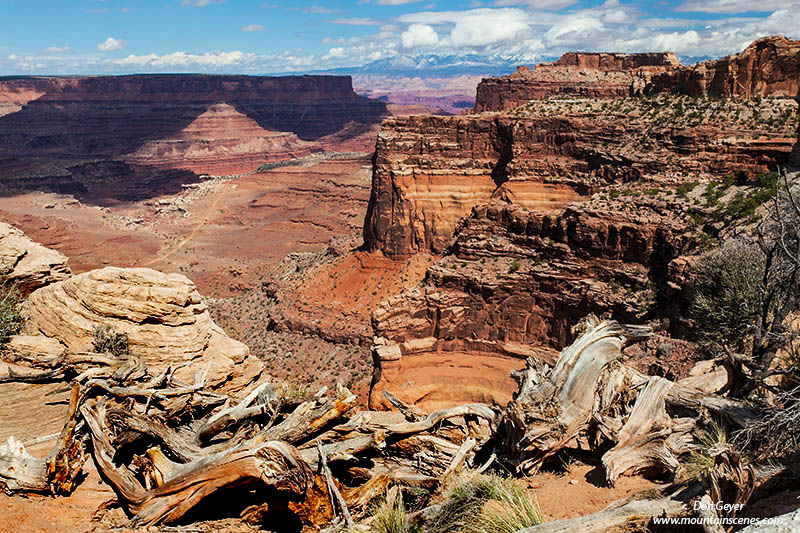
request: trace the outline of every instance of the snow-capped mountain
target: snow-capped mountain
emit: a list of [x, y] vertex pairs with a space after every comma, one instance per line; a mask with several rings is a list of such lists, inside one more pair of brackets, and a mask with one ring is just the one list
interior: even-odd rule
[[501, 75], [513, 72], [518, 65], [529, 65], [550, 59], [531, 54], [509, 55], [486, 55], [474, 54], [426, 54], [413, 56], [403, 55], [386, 58], [364, 64], [360, 66], [342, 67], [324, 71], [329, 73], [358, 75], [371, 74], [378, 74], [400, 76], [446, 76], [469, 75]]

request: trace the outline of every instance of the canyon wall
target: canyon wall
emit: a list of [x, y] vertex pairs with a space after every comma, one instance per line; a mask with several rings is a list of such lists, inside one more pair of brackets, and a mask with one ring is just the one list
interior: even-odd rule
[[644, 87], [653, 74], [681, 65], [673, 53], [622, 54], [600, 53], [572, 53], [565, 54], [554, 63], [541, 63], [532, 68], [522, 67], [514, 74], [503, 77], [483, 79], [477, 87], [474, 112], [497, 111], [513, 108], [531, 100], [562, 96], [601, 98], [620, 98], [630, 96], [635, 88]]
[[753, 98], [760, 97], [800, 97], [800, 41], [791, 40], [779, 35], [758, 39], [740, 53], [713, 60], [671, 70], [653, 76], [646, 90], [649, 94], [667, 91], [698, 96]]
[[[787, 133], [725, 121], [722, 115], [719, 123], [712, 122], [711, 111], [707, 122], [691, 126], [673, 118], [651, 116], [636, 103], [618, 110], [603, 110], [589, 103], [582, 109], [551, 108], [526, 114], [474, 115], [451, 117], [395, 117], [385, 121], [377, 141], [370, 203], [365, 221], [364, 242], [368, 250], [380, 250], [392, 257], [405, 257], [421, 251], [439, 253], [446, 248], [460, 219], [470, 213], [473, 206], [495, 198], [533, 209], [555, 209], [610, 184], [641, 180], [678, 180], [689, 173], [716, 175], [763, 172], [787, 160], [795, 142]], [[679, 105], [672, 101], [660, 106], [663, 114], [672, 106]], [[782, 102], [792, 114], [794, 101]]]
[[383, 303], [373, 315], [375, 334], [398, 344], [402, 355], [423, 351], [446, 351], [489, 352], [525, 355], [530, 346], [547, 346], [559, 350], [571, 341], [570, 328], [587, 313], [610, 315], [619, 320], [636, 321], [644, 299], [656, 297], [651, 279], [667, 280], [670, 262], [697, 244], [690, 230], [691, 222], [680, 210], [653, 199], [638, 199], [632, 207], [620, 201], [595, 202], [589, 205], [573, 204], [559, 211], [546, 213], [497, 202], [476, 207], [460, 228], [449, 254], [428, 269], [424, 284], [404, 292]]
[[[443, 253], [420, 284], [384, 301], [373, 314], [375, 370], [370, 400], [373, 407], [384, 404], [380, 392], [386, 389], [408, 403], [442, 402], [442, 388], [460, 401], [500, 401], [509, 394], [508, 368], [520, 368], [528, 355], [547, 362], [575, 337], [571, 328], [589, 312], [632, 323], [660, 318], [680, 330], [694, 254], [731, 224], [741, 224], [724, 202], [750, 194], [756, 176], [796, 159], [800, 109], [793, 93], [798, 77], [792, 43], [780, 37], [756, 42], [742, 54], [716, 62], [714, 69], [677, 66], [673, 56], [652, 56], [638, 66], [623, 56], [599, 54], [568, 54], [552, 64], [480, 84], [477, 109], [492, 111], [457, 117], [394, 117], [383, 124], [374, 159], [372, 193], [364, 229], [365, 247], [401, 260], [420, 252]], [[647, 98], [607, 98], [645, 92], [651, 90]], [[750, 89], [725, 90], [734, 82]], [[444, 366], [455, 373], [452, 377], [439, 371]], [[736, 98], [697, 98], [698, 94]], [[655, 345], [647, 357], [658, 359]], [[504, 108], [517, 97], [514, 110]], [[583, 69], [583, 80], [571, 75]]]
[[265, 163], [300, 157], [326, 149], [334, 149], [378, 123], [388, 114], [385, 104], [360, 97], [353, 91], [350, 77], [304, 76], [270, 77], [189, 75], [137, 75], [112, 77], [0, 78], [0, 98], [19, 109], [0, 116], [0, 182], [6, 189], [39, 189], [83, 195], [115, 194], [115, 198], [125, 200], [164, 191], [196, 178], [198, 174], [233, 174], [253, 171]]

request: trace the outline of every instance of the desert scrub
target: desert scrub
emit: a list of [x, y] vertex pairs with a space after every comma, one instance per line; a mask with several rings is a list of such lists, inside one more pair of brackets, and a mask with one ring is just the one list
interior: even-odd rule
[[378, 506], [374, 514], [374, 521], [371, 530], [376, 533], [416, 533], [420, 532], [419, 526], [410, 524], [407, 515], [402, 492], [396, 489], [394, 496], [388, 498]]
[[687, 472], [694, 477], [701, 477], [708, 474], [714, 469], [716, 457], [720, 454], [731, 449], [732, 447], [729, 440], [728, 433], [722, 424], [714, 420], [712, 420], [708, 427], [699, 434], [697, 448], [689, 454], [687, 465]]
[[23, 319], [19, 312], [18, 307], [21, 300], [20, 294], [15, 285], [4, 284], [0, 288], [0, 344], [6, 344], [11, 336], [17, 334], [21, 330], [23, 323]]
[[542, 522], [538, 504], [530, 498], [525, 489], [516, 480], [495, 475], [481, 475], [456, 487], [448, 500], [444, 502], [438, 514], [425, 525], [424, 532], [429, 533], [513, 533], [521, 529], [537, 525]]
[[93, 342], [92, 347], [94, 352], [101, 353], [109, 353], [116, 356], [126, 355], [130, 353], [128, 334], [118, 332], [108, 325], [102, 325], [94, 327]]

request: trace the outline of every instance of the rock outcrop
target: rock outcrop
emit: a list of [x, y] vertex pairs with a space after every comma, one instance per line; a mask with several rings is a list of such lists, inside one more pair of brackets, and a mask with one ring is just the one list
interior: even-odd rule
[[15, 285], [20, 292], [24, 296], [45, 285], [66, 279], [73, 275], [67, 263], [69, 259], [59, 252], [45, 247], [31, 240], [21, 231], [8, 224], [0, 222], [0, 280]]
[[496, 111], [513, 108], [532, 100], [560, 96], [600, 98], [617, 98], [630, 96], [646, 86], [650, 77], [657, 73], [668, 71], [681, 64], [672, 52], [658, 53], [626, 54], [602, 53], [582, 53], [572, 52], [563, 55], [557, 62], [537, 64], [532, 68], [521, 68], [514, 74], [503, 77], [484, 79], [478, 84], [474, 112]]
[[254, 171], [262, 164], [306, 155], [324, 149], [334, 149], [379, 123], [388, 114], [385, 103], [369, 100], [354, 93], [349, 76], [285, 76], [136, 75], [111, 77], [23, 78], [0, 80], [0, 100], [5, 96], [10, 106], [21, 106], [20, 110], [0, 116], [0, 186], [13, 189], [45, 190], [84, 196], [131, 200], [180, 189], [180, 184], [196, 180], [199, 173], [230, 174]]
[[753, 98], [762, 97], [800, 97], [800, 41], [788, 39], [779, 35], [758, 39], [740, 53], [731, 55], [720, 59], [702, 62], [696, 65], [678, 68], [653, 76], [646, 90], [650, 94], [666, 91], [697, 96]]
[[490, 352], [522, 356], [533, 346], [547, 346], [559, 350], [572, 340], [570, 329], [585, 314], [608, 315], [634, 322], [646, 301], [657, 297], [654, 279], [666, 283], [670, 262], [697, 244], [690, 232], [690, 219], [639, 200], [636, 207], [624, 208], [619, 201], [596, 206], [573, 204], [560, 211], [546, 213], [508, 204], [496, 203], [476, 207], [460, 228], [449, 254], [429, 269], [424, 283], [383, 303], [373, 315], [374, 333], [385, 340], [376, 345], [376, 353], [380, 359], [391, 359], [417, 352], [444, 351]]
[[[634, 323], [658, 317], [674, 331], [681, 329], [694, 253], [728, 226], [750, 220], [757, 214], [738, 211], [732, 199], [747, 199], [760, 180], [755, 178], [797, 158], [798, 104], [792, 92], [798, 79], [792, 42], [777, 37], [757, 42], [740, 55], [715, 62], [713, 71], [680, 67], [671, 56], [650, 58], [642, 64], [610, 55], [566, 54], [559, 63], [526, 69], [498, 81], [484, 81], [476, 108], [499, 110], [457, 117], [396, 117], [385, 122], [377, 143], [371, 200], [365, 224], [365, 246], [399, 259], [423, 251], [444, 254], [428, 271], [422, 283], [385, 301], [373, 314], [375, 374], [370, 402], [381, 405], [380, 391], [388, 390], [413, 403], [432, 400], [436, 384], [471, 402], [476, 393], [498, 399], [508, 392], [502, 381], [503, 360], [533, 356], [545, 362], [575, 337], [571, 327], [589, 313]], [[484, 380], [472, 393], [437, 373], [438, 365], [467, 369], [461, 373]], [[576, 85], [568, 69], [584, 70], [581, 76], [597, 84]], [[648, 97], [622, 98], [634, 92], [641, 93], [649, 86]], [[514, 110], [504, 109], [518, 88]], [[548, 197], [544, 188], [558, 187], [558, 196]], [[691, 80], [697, 90], [680, 90]], [[746, 89], [725, 89], [733, 84]]]
[[606, 103], [591, 98], [565, 103], [559, 100], [536, 101], [514, 112], [492, 113], [453, 117], [395, 117], [385, 121], [377, 141], [370, 204], [365, 222], [364, 239], [367, 249], [380, 250], [393, 257], [405, 257], [420, 251], [441, 252], [448, 244], [459, 221], [476, 205], [497, 199], [532, 209], [556, 208], [611, 184], [639, 180], [674, 183], [705, 176], [752, 175], [786, 163], [793, 148], [797, 105], [793, 100], [767, 101], [752, 104], [730, 101], [714, 102], [662, 95], [653, 99], [627, 99]]
[[194, 383], [195, 375], [206, 378], [210, 384], [220, 385], [234, 379], [237, 385], [245, 384], [260, 375], [261, 363], [250, 358], [248, 347], [230, 338], [213, 322], [206, 306], [192, 282], [181, 274], [166, 274], [146, 268], [127, 269], [109, 267], [77, 275], [34, 291], [23, 305], [22, 312], [26, 320], [24, 333], [55, 338], [73, 352], [91, 350], [95, 327], [104, 325], [128, 336], [131, 351], [139, 355], [152, 373], [161, 372], [169, 365], [176, 370], [175, 376], [189, 383]]

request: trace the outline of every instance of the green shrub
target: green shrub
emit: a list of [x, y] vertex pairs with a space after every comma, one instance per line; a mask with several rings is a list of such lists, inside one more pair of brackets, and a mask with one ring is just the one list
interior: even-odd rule
[[696, 181], [689, 183], [685, 183], [678, 186], [676, 190], [677, 194], [684, 196], [695, 189], [697, 185]]
[[514, 260], [509, 269], [509, 273], [514, 273], [520, 270], [521, 264], [519, 259], [514, 259]]
[[109, 353], [116, 356], [126, 355], [130, 353], [129, 344], [129, 340], [127, 334], [117, 332], [111, 327], [107, 325], [103, 325], [94, 327], [94, 334], [92, 347], [94, 352], [101, 353]]
[[23, 323], [23, 319], [19, 312], [18, 307], [21, 300], [20, 294], [15, 285], [4, 285], [0, 287], [0, 344], [4, 344], [9, 341], [10, 336], [17, 334], [21, 330]]

